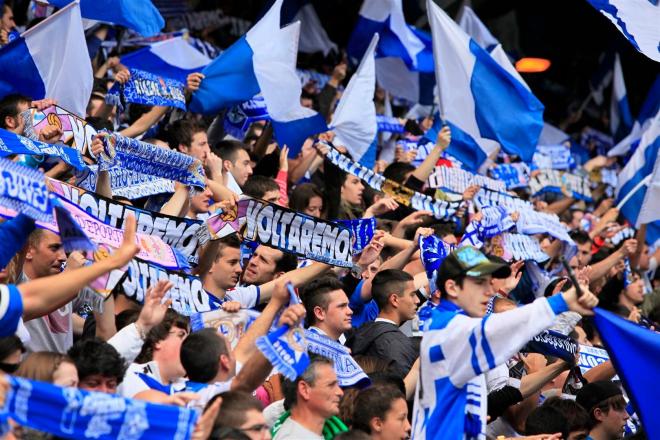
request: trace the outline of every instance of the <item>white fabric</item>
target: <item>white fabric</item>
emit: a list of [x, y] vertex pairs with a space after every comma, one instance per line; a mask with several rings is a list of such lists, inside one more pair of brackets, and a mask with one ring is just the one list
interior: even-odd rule
[[501, 45], [497, 45], [490, 53], [490, 54], [495, 61], [522, 84], [526, 89], [531, 90], [520, 74], [518, 72]]
[[432, 33], [434, 58], [436, 65], [436, 80], [438, 87], [440, 112], [442, 117], [450, 121], [472, 137], [484, 151], [488, 155], [497, 148], [498, 143], [481, 137], [475, 114], [475, 103], [470, 94], [470, 82], [476, 59], [469, 51], [470, 37], [440, 8], [430, 0], [426, 0]]
[[260, 290], [258, 286], [252, 285], [247, 286], [237, 286], [236, 288], [227, 290], [226, 292], [225, 299], [231, 301], [237, 301], [241, 304], [241, 308], [249, 309], [257, 306], [259, 302], [260, 294]]
[[79, 3], [75, 2], [68, 5], [36, 26], [22, 34], [31, 56], [39, 72], [45, 87], [46, 97], [57, 100], [60, 106], [79, 116], [84, 117], [93, 85], [93, 74], [86, 43], [82, 22]]
[[652, 176], [650, 181], [647, 186], [647, 190], [640, 211], [637, 221], [637, 227], [642, 224], [650, 223], [657, 220], [660, 220], [660, 154], [655, 162]]
[[333, 50], [337, 52], [337, 45], [330, 40], [318, 17], [313, 5], [309, 3], [300, 9], [293, 21], [301, 21], [301, 31], [299, 47], [299, 52], [308, 53], [322, 52], [325, 57]]
[[120, 355], [124, 359], [126, 364], [131, 364], [133, 362], [140, 352], [144, 342], [140, 336], [135, 323], [133, 323], [126, 326], [120, 330], [107, 341], [111, 345], [115, 348]]
[[331, 126], [336, 135], [335, 144], [345, 146], [355, 162], [359, 161], [367, 151], [375, 139], [377, 132], [376, 108], [373, 100], [375, 89], [375, 51], [379, 37], [376, 33], [372, 39], [355, 73], [351, 78], [334, 113]]
[[314, 116], [316, 112], [301, 105], [300, 100], [302, 89], [296, 70], [296, 65], [300, 27], [300, 22], [295, 22], [280, 30], [279, 25], [282, 0], [277, 0], [266, 14], [247, 34], [245, 38], [253, 51], [253, 64], [254, 72], [262, 94], [267, 105], [268, 111], [273, 120], [280, 122], [287, 122]]
[[612, 93], [610, 105], [610, 129], [612, 134], [616, 133], [620, 123], [619, 106], [619, 102], [626, 98], [627, 93], [622, 70], [619, 53], [615, 54]]
[[483, 48], [487, 50], [491, 46], [496, 46], [500, 44], [498, 40], [492, 34], [472, 9], [465, 4], [462, 9], [458, 23], [461, 28], [469, 35]]
[[190, 70], [204, 67], [210, 63], [211, 59], [196, 49], [181, 37], [177, 37], [161, 42], [157, 43], [151, 46], [150, 51], [168, 64], [183, 69]]
[[410, 71], [401, 58], [394, 57], [376, 58], [376, 76], [378, 84], [392, 94], [393, 96], [405, 99], [411, 102], [417, 102], [419, 99], [419, 73]]
[[564, 141], [569, 140], [570, 136], [559, 128], [552, 125], [548, 123], [544, 123], [539, 139], [539, 145], [555, 145], [562, 144]]
[[653, 60], [660, 62], [660, 25], [660, 7], [649, 0], [609, 0], [609, 3], [616, 8], [618, 19], [607, 12], [602, 10], [600, 12], [604, 15], [625, 35], [619, 21], [623, 22], [627, 32], [635, 39], [640, 51]]

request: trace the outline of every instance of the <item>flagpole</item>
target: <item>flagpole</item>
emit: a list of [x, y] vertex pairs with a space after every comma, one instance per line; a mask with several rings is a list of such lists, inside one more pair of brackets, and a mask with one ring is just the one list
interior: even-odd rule
[[638, 190], [645, 186], [651, 181], [652, 175], [653, 174], [650, 174], [647, 176], [642, 180], [626, 195], [616, 207], [617, 210], [620, 210]]

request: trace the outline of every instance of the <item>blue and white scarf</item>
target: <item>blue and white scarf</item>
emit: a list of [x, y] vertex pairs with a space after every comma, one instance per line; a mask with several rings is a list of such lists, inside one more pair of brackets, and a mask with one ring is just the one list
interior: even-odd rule
[[295, 381], [297, 377], [304, 373], [310, 362], [309, 355], [307, 351], [307, 345], [305, 331], [300, 327], [296, 327], [292, 328], [287, 325], [281, 325], [277, 330], [259, 338], [256, 341], [256, 346], [269, 361], [278, 372], [282, 374], [291, 381]]
[[259, 95], [230, 109], [226, 113], [224, 120], [224, 129], [226, 133], [238, 139], [243, 139], [250, 126], [253, 122], [264, 120], [270, 120], [270, 116], [266, 107], [265, 101], [263, 97]]
[[349, 350], [344, 346], [324, 335], [319, 334], [308, 328], [305, 332], [308, 351], [325, 357], [332, 360], [340, 387], [356, 387], [361, 388], [370, 385], [370, 379], [362, 369], [352, 357]]
[[533, 260], [540, 263], [547, 261], [550, 257], [543, 252], [537, 240], [529, 236], [521, 234], [503, 233], [502, 236], [502, 244], [506, 251], [516, 260]]
[[208, 312], [194, 313], [190, 316], [191, 331], [195, 332], [205, 328], [210, 328], [217, 329], [226, 339], [232, 348], [235, 348], [239, 340], [256, 320], [261, 314], [254, 310], [242, 309], [235, 313], [227, 312], [221, 309], [217, 309]]
[[380, 132], [398, 133], [400, 134], [405, 132], [404, 126], [400, 123], [399, 119], [391, 116], [381, 115], [380, 114], [375, 117], [377, 118], [378, 130]]
[[205, 179], [203, 167], [199, 160], [179, 152], [160, 147], [114, 133], [99, 133], [104, 145], [104, 153], [99, 156], [99, 170], [108, 170], [117, 166], [126, 169], [148, 175], [176, 181], [202, 190], [205, 186]]
[[564, 190], [570, 193], [574, 198], [588, 202], [592, 202], [592, 196], [590, 186], [590, 181], [588, 178], [574, 174], [551, 169], [545, 169], [540, 171], [535, 176], [530, 178], [529, 185], [530, 192], [534, 195], [538, 195], [547, 192], [553, 192], [562, 193]]
[[0, 159], [0, 205], [11, 209], [17, 212], [23, 213], [36, 220], [47, 222], [52, 222], [53, 218], [52, 208], [44, 176], [41, 172], [15, 163], [6, 159]]
[[533, 156], [533, 166], [532, 170], [537, 169], [550, 169], [565, 170], [573, 168], [576, 166], [575, 161], [571, 154], [569, 146], [563, 145], [538, 145], [536, 151]]
[[86, 165], [83, 160], [80, 152], [72, 148], [57, 144], [49, 144], [18, 135], [6, 130], [0, 128], [0, 157], [4, 157], [15, 154], [38, 155], [52, 156], [57, 157], [78, 170], [86, 169]]
[[577, 354], [579, 350], [579, 344], [571, 338], [558, 332], [551, 330], [547, 330], [534, 337], [521, 351], [526, 352], [539, 353], [559, 358], [567, 362], [571, 365], [575, 363]]
[[489, 170], [490, 173], [493, 178], [503, 181], [507, 189], [521, 188], [527, 186], [529, 179], [529, 167], [524, 163], [513, 163], [509, 164], [500, 164]]
[[175, 406], [154, 404], [139, 400], [127, 399], [117, 395], [86, 391], [75, 388], [63, 388], [50, 384], [7, 375], [9, 386], [2, 414], [5, 419], [9, 417], [20, 425], [25, 426], [66, 438], [105, 440], [115, 439], [128, 440], [159, 440], [164, 438], [176, 440], [185, 440], [191, 437], [198, 415], [196, 411]]
[[346, 227], [351, 229], [354, 238], [353, 245], [353, 250], [357, 253], [361, 252], [369, 243], [372, 239], [376, 228], [376, 219], [372, 217], [367, 219], [339, 220], [333, 220], [336, 222]]
[[144, 104], [150, 106], [165, 106], [178, 108], [185, 111], [186, 107], [184, 92], [185, 85], [180, 81], [159, 76], [152, 73], [137, 69], [131, 68], [129, 81], [122, 85], [115, 83], [106, 96], [106, 102], [114, 105], [118, 105], [123, 112], [124, 109], [122, 101], [130, 103]]
[[330, 148], [326, 158], [340, 169], [363, 180], [373, 189], [380, 191], [393, 198], [399, 203], [417, 210], [424, 210], [431, 211], [436, 219], [450, 219], [462, 205], [462, 200], [451, 201], [439, 200], [418, 192], [412, 190], [398, 183], [388, 179], [366, 167], [353, 161], [333, 148], [332, 145], [325, 143]]
[[480, 187], [489, 189], [493, 191], [506, 192], [506, 187], [503, 181], [493, 179], [454, 167], [440, 166], [436, 166], [433, 172], [429, 177], [428, 181], [431, 188], [440, 188], [457, 193], [463, 193], [470, 185], [479, 185]]
[[[137, 172], [117, 167], [109, 169], [111, 185], [113, 196], [123, 197], [128, 199], [133, 200], [154, 195], [172, 193], [174, 192], [174, 181], [155, 177]], [[80, 173], [76, 173], [76, 185], [91, 192], [95, 192], [98, 179], [98, 165], [90, 165], [87, 169]]]
[[455, 246], [446, 243], [433, 234], [426, 237], [420, 236], [419, 240], [420, 258], [425, 269], [432, 290], [434, 290], [437, 282], [438, 269], [444, 260], [455, 248]]

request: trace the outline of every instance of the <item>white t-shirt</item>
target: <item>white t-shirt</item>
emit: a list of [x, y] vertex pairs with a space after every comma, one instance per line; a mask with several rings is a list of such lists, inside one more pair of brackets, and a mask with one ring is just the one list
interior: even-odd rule
[[163, 389], [159, 390], [165, 392], [165, 388], [169, 388], [167, 394], [171, 394], [175, 392], [183, 391], [186, 386], [185, 380], [179, 379], [170, 386], [163, 384], [157, 362], [151, 361], [144, 364], [139, 364], [133, 363], [128, 367], [123, 380], [118, 389], [118, 394], [124, 397], [133, 398], [136, 394], [149, 389], [155, 389], [154, 387], [150, 387], [147, 382], [149, 378], [162, 385]]
[[255, 285], [251, 285], [247, 286], [238, 286], [232, 289], [226, 290], [225, 300], [230, 301], [238, 301], [241, 305], [242, 308], [249, 309], [256, 307], [260, 301], [260, 287]]

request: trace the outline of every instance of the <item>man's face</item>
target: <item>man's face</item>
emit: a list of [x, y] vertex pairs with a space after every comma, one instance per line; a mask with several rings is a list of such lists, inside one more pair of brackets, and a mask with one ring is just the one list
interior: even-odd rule
[[112, 394], [116, 394], [117, 390], [118, 383], [116, 377], [109, 377], [103, 376], [99, 374], [94, 374], [81, 379], [78, 386], [80, 389], [88, 391], [95, 391], [107, 393]]
[[181, 363], [180, 358], [181, 345], [188, 334], [187, 330], [177, 327], [172, 327], [169, 332], [166, 338], [156, 343], [153, 355], [153, 360], [165, 365], [166, 364], [171, 376], [176, 377], [183, 377], [186, 373], [184, 368]]
[[579, 268], [582, 268], [589, 264], [591, 257], [591, 242], [587, 242], [582, 244], [578, 244], [578, 252], [577, 256]]
[[382, 422], [382, 429], [379, 433], [382, 440], [407, 440], [410, 436], [411, 425], [408, 420], [408, 407], [406, 401], [400, 397], [393, 402], [389, 410], [385, 413], [385, 417]]
[[237, 152], [235, 161], [233, 163], [226, 160], [226, 163], [229, 163], [229, 170], [239, 186], [243, 186], [249, 177], [253, 172], [250, 161], [249, 153], [242, 149]]
[[243, 433], [251, 440], [270, 440], [271, 438], [270, 431], [262, 412], [255, 409], [250, 409], [245, 414], [245, 421], [238, 429]]
[[238, 284], [242, 270], [240, 264], [240, 248], [224, 247], [220, 252], [210, 271], [210, 275], [212, 276], [215, 283], [218, 287], [225, 290], [233, 288]]
[[181, 145], [182, 151], [191, 156], [200, 160], [204, 164], [206, 163], [206, 159], [210, 151], [207, 136], [205, 132], [197, 132], [192, 136], [192, 140], [190, 146]]
[[339, 414], [339, 405], [343, 392], [339, 385], [336, 374], [332, 365], [324, 364], [318, 364], [315, 366], [316, 372], [316, 379], [314, 385], [307, 384], [306, 382], [301, 382], [298, 386], [303, 388], [305, 404], [311, 412], [317, 414], [326, 419]]
[[276, 264], [283, 256], [283, 252], [263, 245], [259, 245], [250, 259], [245, 271], [243, 274], [243, 282], [247, 284], [261, 285], [275, 279], [276, 273]]
[[41, 234], [38, 244], [34, 247], [29, 245], [26, 257], [26, 268], [29, 268], [29, 276], [32, 278], [38, 278], [58, 274], [61, 272], [62, 266], [66, 261], [66, 255], [59, 236], [45, 229]]
[[12, 30], [17, 26], [14, 20], [14, 16], [13, 12], [11, 8], [5, 5], [2, 9], [3, 14], [0, 23], [0, 28], [8, 32]]
[[362, 279], [364, 280], [368, 280], [374, 277], [377, 273], [381, 264], [381, 263], [380, 259], [377, 259], [367, 267], [362, 273]]
[[14, 117], [9, 116], [5, 117], [4, 123], [7, 130], [13, 133], [22, 135], [25, 128], [25, 123], [23, 119], [20, 114], [25, 111], [29, 108], [29, 102], [18, 102], [17, 107], [18, 115]]
[[351, 329], [352, 327], [352, 317], [353, 313], [349, 306], [349, 301], [347, 296], [343, 290], [336, 290], [326, 294], [329, 300], [328, 305], [326, 310], [321, 312], [324, 316], [323, 322], [326, 327], [337, 333], [342, 333]]
[[481, 317], [485, 316], [489, 300], [495, 293], [491, 285], [491, 275], [487, 275], [480, 277], [465, 277], [462, 288], [455, 283], [453, 290], [454, 292], [454, 300], [470, 317]]
[[415, 318], [417, 307], [420, 301], [416, 293], [416, 290], [413, 281], [407, 281], [404, 286], [403, 293], [401, 296], [397, 296], [396, 300], [399, 302], [399, 316], [402, 322]]
[[607, 413], [602, 412], [597, 409], [595, 411], [597, 420], [599, 420], [601, 425], [601, 430], [605, 432], [609, 439], [619, 439], [623, 437], [624, 430], [629, 416], [625, 409], [625, 407], [621, 409], [616, 409], [611, 407]]

